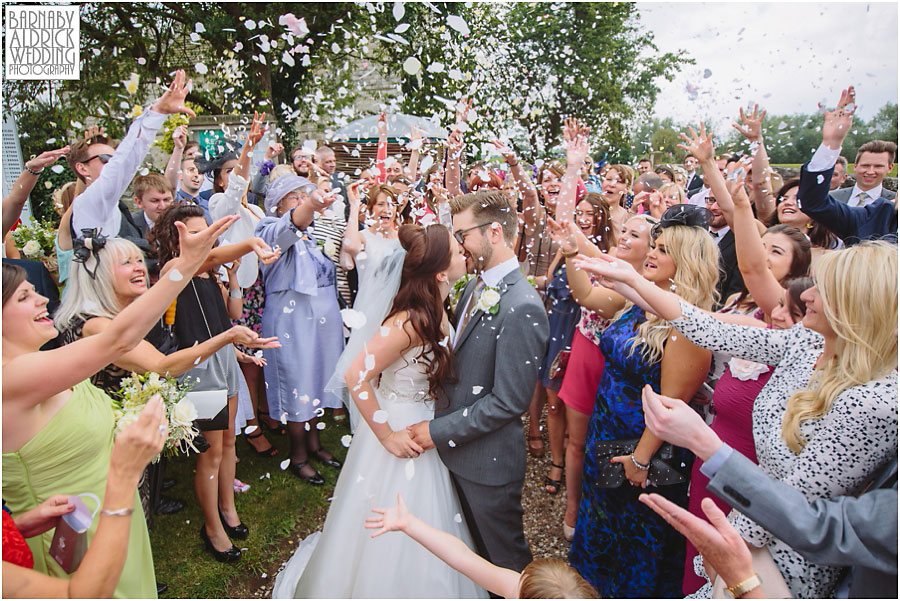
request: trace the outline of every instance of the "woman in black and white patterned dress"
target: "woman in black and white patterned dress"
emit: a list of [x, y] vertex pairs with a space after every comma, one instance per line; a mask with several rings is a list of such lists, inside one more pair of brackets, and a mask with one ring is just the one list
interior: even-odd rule
[[[620, 267], [583, 265], [589, 270], [630, 286], [659, 314], [697, 346], [776, 367], [774, 373], [757, 398], [753, 410], [753, 431], [759, 464], [771, 476], [792, 485], [812, 500], [860, 493], [871, 478], [897, 451], [897, 259], [897, 247], [884, 242], [865, 242], [857, 246], [827, 254], [814, 266], [816, 285], [802, 294], [808, 308], [801, 324], [782, 330], [732, 325], [681, 300], [673, 294], [644, 285], [640, 278], [629, 278]], [[809, 563], [782, 541], [739, 513], [731, 520], [748, 544], [768, 548], [793, 595], [802, 598], [833, 598], [840, 569]]]

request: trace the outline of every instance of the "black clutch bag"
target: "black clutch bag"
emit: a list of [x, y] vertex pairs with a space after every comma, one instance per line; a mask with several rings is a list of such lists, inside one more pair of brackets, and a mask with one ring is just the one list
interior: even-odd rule
[[[596, 452], [600, 475], [598, 486], [602, 488], [619, 488], [626, 480], [624, 466], [619, 463], [610, 463], [611, 459], [618, 456], [630, 456], [639, 442], [639, 438], [599, 441], [596, 445]], [[683, 483], [687, 480], [683, 473], [671, 465], [674, 461], [673, 445], [665, 442], [651, 459], [648, 477], [648, 486], [665, 486]]]

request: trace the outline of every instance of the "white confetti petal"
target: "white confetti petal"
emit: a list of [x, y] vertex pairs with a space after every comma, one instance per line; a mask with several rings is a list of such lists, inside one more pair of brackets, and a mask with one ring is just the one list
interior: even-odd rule
[[324, 430], [326, 427], [326, 423], [322, 422], [318, 422], [315, 427], [319, 430]]
[[383, 338], [388, 336], [390, 332], [390, 328], [386, 326], [381, 326], [380, 329], [380, 334]]
[[248, 425], [244, 430], [244, 434], [251, 434], [257, 430], [259, 426], [255, 425]]
[[257, 26], [257, 24], [255, 21], [251, 20], [247, 19], [249, 20], [245, 20], [244, 24], [247, 29], [250, 30], [255, 30]]
[[203, 63], [202, 63], [197, 62], [194, 66], [196, 72], [201, 75], [204, 75], [209, 72], [207, 66]]
[[286, 459], [280, 463], [280, 469], [283, 471], [287, 469], [290, 464], [290, 458]]
[[348, 449], [352, 441], [352, 436], [350, 435], [343, 435], [341, 439], [341, 444]]
[[365, 391], [360, 391], [358, 395], [359, 399], [363, 400], [367, 400], [368, 398], [368, 393]]
[[395, 32], [399, 34], [401, 34], [408, 30], [410, 26], [408, 23], [401, 23], [395, 28]]
[[470, 35], [470, 30], [465, 20], [460, 17], [456, 15], [449, 15], [447, 18], [447, 25], [458, 32], [464, 36]]
[[64, 167], [62, 165], [56, 164], [58, 165], [53, 165], [50, 169], [53, 173], [60, 174], [64, 171]]
[[374, 412], [372, 418], [373, 422], [380, 424], [387, 422], [389, 415], [387, 411], [383, 410], [378, 410]]
[[403, 2], [395, 2], [392, 10], [392, 14], [395, 19], [398, 23], [403, 17], [405, 13], [405, 8]]
[[456, 443], [451, 439], [452, 440], [448, 440], [448, 443], [449, 447], [454, 448], [456, 447]]
[[198, 33], [202, 33], [206, 32], [205, 27], [202, 23], [198, 22], [195, 25], [195, 32]]
[[183, 276], [180, 272], [180, 271], [176, 269], [173, 269], [169, 272], [168, 276], [171, 281], [179, 281], [183, 280]]
[[820, 174], [817, 177], [817, 182], [818, 184], [822, 184], [824, 181], [824, 176]]
[[462, 518], [460, 514], [458, 512], [453, 518], [456, 523], [460, 523], [462, 522]]
[[477, 395], [478, 394], [483, 390], [483, 387], [481, 386], [473, 386], [472, 391], [472, 393]]
[[365, 357], [364, 367], [365, 365], [366, 370], [370, 371], [374, 370], [375, 366], [375, 358], [373, 355], [367, 354]]
[[410, 75], [417, 75], [421, 69], [421, 65], [420, 61], [416, 58], [411, 56], [406, 59], [403, 64], [404, 71]]

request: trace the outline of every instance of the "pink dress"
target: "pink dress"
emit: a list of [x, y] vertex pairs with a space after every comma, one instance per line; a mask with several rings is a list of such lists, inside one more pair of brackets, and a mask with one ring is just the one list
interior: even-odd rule
[[[715, 415], [711, 428], [721, 440], [751, 460], [757, 462], [753, 436], [752, 415], [754, 401], [771, 376], [774, 368], [742, 360], [732, 359], [716, 385], [713, 396]], [[699, 471], [703, 461], [696, 457], [693, 465], [689, 489], [688, 509], [693, 514], [703, 519], [707, 519], [701, 508], [701, 500], [709, 496], [726, 515], [732, 508], [707, 490], [708, 478]], [[683, 586], [684, 595], [689, 595], [701, 588], [708, 581], [696, 575], [692, 561], [699, 551], [687, 540]]]
[[582, 307], [582, 316], [576, 328], [572, 341], [569, 359], [558, 396], [568, 407], [588, 416], [592, 413], [596, 399], [599, 382], [603, 372], [605, 360], [599, 345], [599, 338], [603, 330], [609, 325], [609, 321]]

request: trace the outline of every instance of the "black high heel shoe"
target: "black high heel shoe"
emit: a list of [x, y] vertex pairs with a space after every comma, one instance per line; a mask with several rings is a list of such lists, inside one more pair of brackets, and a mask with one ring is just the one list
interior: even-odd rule
[[241, 558], [241, 551], [236, 546], [232, 545], [231, 548], [225, 551], [219, 551], [215, 549], [207, 533], [204, 524], [200, 531], [200, 538], [216, 560], [222, 563], [231, 563], [237, 561]]
[[236, 526], [232, 526], [228, 525], [220, 508], [218, 511], [221, 522], [229, 538], [243, 540], [247, 539], [249, 535], [249, 528], [241, 522]]
[[319, 472], [314, 470], [314, 476], [304, 476], [301, 471], [302, 467], [306, 466], [309, 462], [301, 462], [299, 463], [291, 463], [289, 467], [290, 471], [299, 478], [314, 486], [319, 486], [324, 485], [325, 481]]
[[326, 453], [331, 454], [323, 449], [324, 448], [320, 448], [315, 451], [311, 451], [312, 457], [324, 464], [335, 469], [340, 469], [342, 466], [341, 462], [336, 459], [333, 455], [329, 458], [323, 457], [322, 452]]

